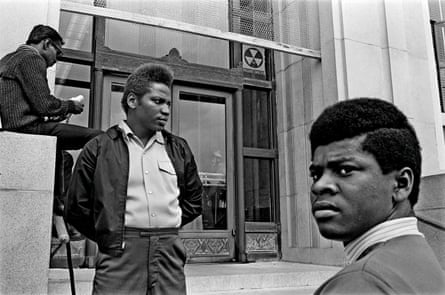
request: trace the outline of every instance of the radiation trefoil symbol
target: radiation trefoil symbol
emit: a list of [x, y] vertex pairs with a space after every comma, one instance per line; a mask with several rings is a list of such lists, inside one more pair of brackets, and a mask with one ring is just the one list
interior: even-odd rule
[[246, 49], [244, 55], [244, 59], [247, 65], [253, 68], [257, 68], [261, 67], [264, 61], [264, 59], [263, 55], [260, 51], [255, 48], [250, 47]]

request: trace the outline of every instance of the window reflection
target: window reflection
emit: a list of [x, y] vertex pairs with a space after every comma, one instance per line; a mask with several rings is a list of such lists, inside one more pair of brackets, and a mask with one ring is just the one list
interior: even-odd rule
[[245, 211], [245, 220], [249, 222], [274, 222], [273, 206], [272, 165], [272, 160], [264, 159], [258, 159], [246, 158], [244, 161], [244, 177]]
[[62, 62], [58, 62], [56, 69], [56, 83], [54, 91], [55, 96], [62, 99], [67, 99], [79, 95], [83, 95], [85, 99], [85, 106], [83, 112], [77, 115], [72, 115], [69, 120], [69, 123], [78, 125], [88, 127], [90, 90], [90, 67], [88, 66]]
[[244, 145], [245, 147], [264, 148], [270, 148], [272, 139], [271, 136], [271, 131], [270, 127], [272, 118], [270, 114], [272, 113], [269, 101], [269, 92], [260, 90], [250, 89], [243, 89], [243, 123]]
[[204, 188], [204, 195], [202, 201], [203, 210], [202, 217], [202, 225], [203, 229], [227, 229], [227, 195], [226, 166], [225, 105], [225, 99], [221, 97], [206, 96], [187, 93], [180, 93], [179, 120], [179, 135], [186, 138], [194, 154], [200, 172], [199, 172]]
[[[189, 62], [225, 68], [229, 68], [229, 42], [212, 38], [139, 24], [107, 19], [106, 24], [105, 45], [114, 50], [150, 56], [161, 57], [167, 54], [173, 48], [178, 49], [183, 59]], [[131, 12], [208, 27], [227, 32], [229, 28], [228, 9], [228, 1], [212, 0], [175, 1], [173, 10], [171, 1], [158, 0], [148, 1], [139, 0], [127, 1], [112, 0], [107, 2], [107, 8]]]
[[[92, 52], [92, 29], [93, 17], [91, 16], [84, 15], [61, 11], [60, 14], [60, 20], [59, 31], [65, 42], [63, 47], [71, 49]], [[90, 4], [91, 1], [81, 1], [82, 4]]]
[[122, 98], [124, 90], [124, 84], [112, 82], [111, 87], [111, 100], [103, 103], [109, 104], [110, 112], [103, 115], [106, 120], [102, 126], [103, 129], [108, 129], [108, 128], [117, 124], [123, 120], [126, 119], [126, 115], [122, 108], [121, 103]]
[[[58, 61], [57, 64], [56, 76], [59, 81], [71, 80], [75, 81], [90, 82], [90, 66], [83, 65], [70, 63], [66, 62], [62, 62]], [[84, 88], [90, 88], [88, 87], [90, 86], [86, 87]]]

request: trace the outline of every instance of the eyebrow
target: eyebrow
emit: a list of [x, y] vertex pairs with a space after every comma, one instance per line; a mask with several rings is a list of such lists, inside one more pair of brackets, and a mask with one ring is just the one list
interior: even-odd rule
[[[351, 156], [341, 156], [341, 157], [330, 160], [327, 163], [327, 167], [332, 167], [344, 162], [355, 160], [355, 157]], [[317, 165], [313, 163], [312, 162], [309, 166], [309, 170], [314, 170], [319, 169], [323, 166], [321, 165]]]

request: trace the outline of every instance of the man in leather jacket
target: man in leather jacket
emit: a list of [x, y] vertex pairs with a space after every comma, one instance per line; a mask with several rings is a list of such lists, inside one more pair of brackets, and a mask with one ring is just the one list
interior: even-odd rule
[[127, 115], [127, 119], [108, 129], [106, 133], [95, 138], [87, 144], [78, 159], [74, 170], [65, 208], [66, 219], [84, 235], [98, 244], [99, 250], [93, 289], [93, 294], [186, 294], [184, 267], [186, 256], [185, 248], [178, 235], [178, 228], [190, 222], [201, 214], [201, 204], [202, 186], [195, 161], [189, 146], [185, 140], [164, 130], [170, 113], [172, 73], [168, 67], [156, 64], [145, 64], [136, 69], [128, 78], [122, 100], [122, 106]]

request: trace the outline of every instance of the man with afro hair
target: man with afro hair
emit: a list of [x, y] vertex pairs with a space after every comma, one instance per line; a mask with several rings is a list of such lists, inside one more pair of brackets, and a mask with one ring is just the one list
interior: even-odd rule
[[418, 199], [421, 170], [421, 159], [420, 146], [415, 131], [404, 114], [392, 104], [383, 100], [368, 98], [359, 98], [340, 102], [326, 108], [313, 124], [309, 135], [311, 146], [312, 162], [309, 169], [313, 182], [311, 188], [311, 198], [312, 212], [322, 236], [344, 243], [347, 266], [319, 287], [314, 294], [445, 294], [445, 276], [432, 250], [418, 229], [413, 207]]

